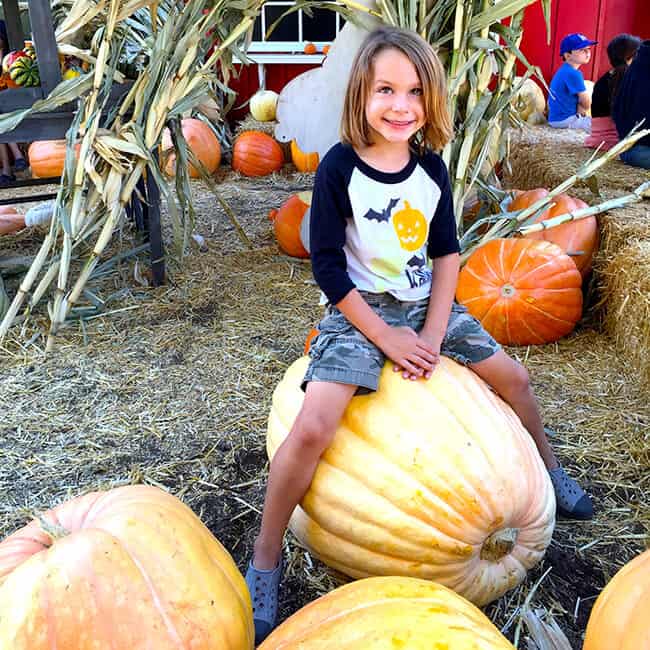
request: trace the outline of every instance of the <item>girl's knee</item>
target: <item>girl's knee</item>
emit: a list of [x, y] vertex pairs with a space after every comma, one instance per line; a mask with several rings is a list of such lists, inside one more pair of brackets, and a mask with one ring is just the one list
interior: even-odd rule
[[510, 376], [508, 382], [508, 392], [516, 394], [528, 393], [530, 390], [530, 381], [528, 371], [522, 364], [515, 362], [512, 374]]
[[331, 421], [331, 419], [320, 413], [316, 412], [309, 413], [301, 413], [294, 427], [290, 433], [296, 443], [301, 447], [312, 450], [318, 450], [320, 454], [328, 447], [334, 436], [337, 424]]

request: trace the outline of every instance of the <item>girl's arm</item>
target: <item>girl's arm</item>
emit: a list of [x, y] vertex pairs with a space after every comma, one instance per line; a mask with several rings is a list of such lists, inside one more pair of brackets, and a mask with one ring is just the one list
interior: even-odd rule
[[433, 260], [433, 273], [431, 291], [426, 320], [420, 335], [431, 343], [438, 353], [445, 334], [457, 285], [460, 263], [459, 253], [453, 253]]

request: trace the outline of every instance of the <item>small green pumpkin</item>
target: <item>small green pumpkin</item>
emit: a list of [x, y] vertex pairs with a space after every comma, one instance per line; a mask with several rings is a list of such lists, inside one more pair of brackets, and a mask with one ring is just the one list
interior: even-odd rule
[[36, 86], [40, 85], [40, 77], [37, 62], [33, 59], [27, 56], [23, 56], [13, 62], [9, 70], [10, 77], [14, 82], [20, 86]]

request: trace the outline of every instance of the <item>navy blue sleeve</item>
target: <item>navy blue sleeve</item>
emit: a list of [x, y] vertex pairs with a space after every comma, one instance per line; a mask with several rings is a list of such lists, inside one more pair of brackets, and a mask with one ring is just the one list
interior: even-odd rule
[[313, 274], [317, 283], [331, 304], [337, 304], [355, 287], [347, 271], [347, 262], [343, 247], [345, 243], [347, 218], [351, 218], [352, 214], [347, 188], [351, 171], [343, 148], [340, 144], [334, 146], [326, 155], [318, 166], [314, 184], [310, 216], [310, 253]]
[[460, 252], [460, 248], [457, 236], [457, 230], [453, 205], [453, 198], [447, 169], [441, 157], [436, 154], [430, 153], [422, 157], [422, 165], [428, 174], [440, 189], [441, 194], [436, 211], [430, 223], [427, 247], [427, 253], [430, 259]]

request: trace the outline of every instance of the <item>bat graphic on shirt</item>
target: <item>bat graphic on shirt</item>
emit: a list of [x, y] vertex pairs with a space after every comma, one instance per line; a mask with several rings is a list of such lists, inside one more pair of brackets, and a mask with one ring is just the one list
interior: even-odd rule
[[417, 255], [412, 256], [407, 262], [407, 266], [421, 268], [426, 266], [426, 259]]
[[387, 208], [381, 211], [380, 213], [370, 208], [364, 217], [369, 220], [376, 220], [379, 222], [385, 222], [390, 220], [391, 214], [393, 209], [399, 201], [399, 197], [398, 199], [390, 199], [389, 203]]

